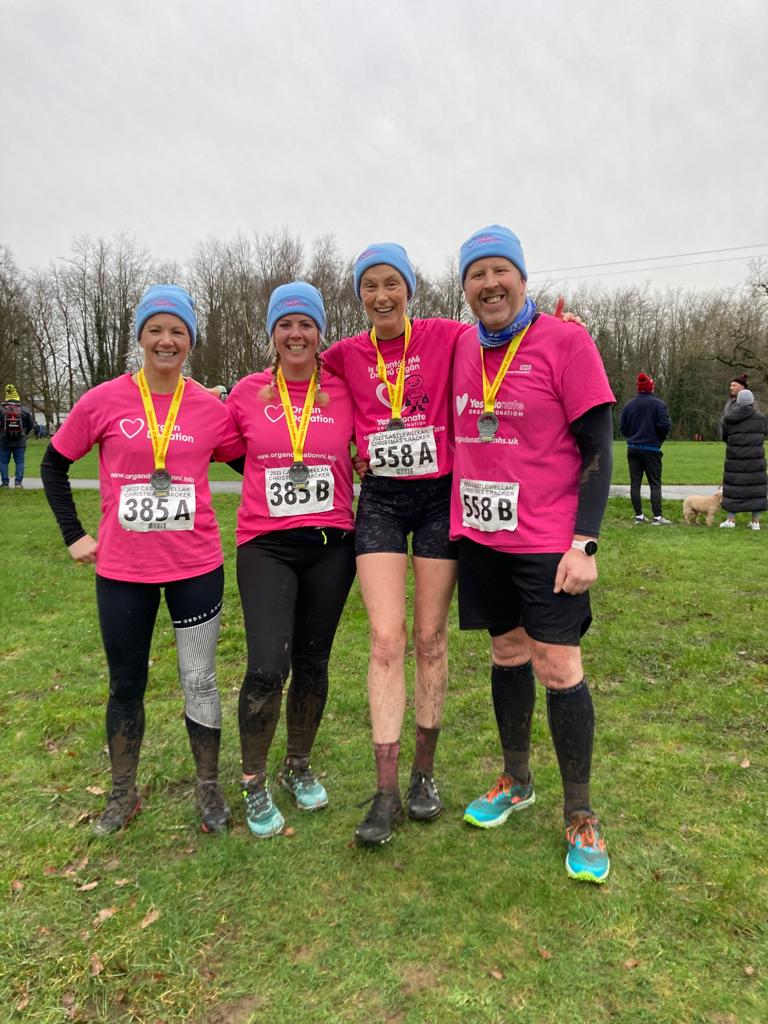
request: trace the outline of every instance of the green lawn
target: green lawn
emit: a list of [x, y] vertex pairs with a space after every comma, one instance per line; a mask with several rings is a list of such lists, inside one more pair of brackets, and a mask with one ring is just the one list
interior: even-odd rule
[[[103, 726], [107, 682], [93, 595], [93, 571], [70, 562], [39, 491], [0, 494], [4, 555], [0, 760], [0, 826], [3, 835], [0, 994], [8, 1020], [220, 1024], [331, 1022], [498, 1024], [678, 1024], [757, 1024], [768, 1019], [768, 872], [766, 868], [768, 761], [765, 720], [768, 673], [766, 534], [676, 526], [663, 530], [631, 527], [628, 501], [611, 500], [599, 556], [601, 577], [594, 591], [595, 622], [583, 646], [598, 719], [593, 797], [605, 823], [613, 864], [611, 880], [602, 888], [571, 882], [564, 873], [559, 780], [540, 695], [533, 733], [538, 803], [495, 831], [471, 830], [460, 821], [464, 804], [491, 784], [500, 762], [489, 694], [487, 641], [482, 634], [460, 633], [451, 614], [451, 687], [437, 765], [447, 812], [431, 826], [406, 825], [382, 851], [359, 851], [350, 840], [373, 782], [365, 685], [368, 633], [357, 588], [348, 602], [331, 665], [332, 692], [313, 761], [325, 775], [332, 804], [322, 814], [302, 816], [277, 796], [294, 834], [258, 844], [245, 829], [238, 790], [237, 693], [244, 666], [242, 624], [233, 571], [234, 495], [215, 500], [226, 543], [228, 580], [218, 669], [226, 719], [222, 769], [237, 825], [225, 840], [198, 832], [170, 626], [162, 614], [154, 644], [141, 779], [145, 810], [123, 835], [91, 842], [89, 821], [101, 809], [109, 778]], [[83, 521], [97, 522], [98, 494], [77, 494]], [[412, 750], [413, 708], [404, 737], [406, 767]], [[271, 765], [277, 766], [285, 737], [279, 731]]]
[[[664, 445], [663, 479], [666, 484], [717, 484], [721, 481], [725, 449], [723, 444], [715, 442], [669, 442]], [[71, 475], [73, 479], [94, 479], [98, 477], [98, 453], [96, 449], [72, 466]], [[617, 440], [614, 444], [614, 462], [613, 483], [618, 484], [629, 484], [625, 443]], [[28, 444], [26, 475], [39, 476], [39, 464], [48, 441], [29, 440]], [[241, 478], [226, 465], [212, 464], [209, 475], [211, 480], [236, 480]]]

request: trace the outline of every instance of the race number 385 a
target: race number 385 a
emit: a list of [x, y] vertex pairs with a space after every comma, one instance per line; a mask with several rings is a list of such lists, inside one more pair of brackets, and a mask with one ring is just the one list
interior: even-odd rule
[[438, 471], [436, 444], [433, 427], [400, 430], [392, 430], [373, 433], [368, 437], [370, 469], [377, 476], [400, 477], [409, 477], [433, 474]]
[[194, 529], [196, 505], [194, 484], [172, 484], [168, 495], [162, 497], [154, 494], [149, 484], [126, 485], [121, 488], [118, 515], [120, 524], [124, 529], [135, 532], [168, 531], [185, 531]]
[[334, 478], [330, 466], [309, 466], [309, 479], [304, 487], [299, 487], [288, 478], [289, 468], [266, 468], [265, 473], [266, 500], [270, 517], [283, 517], [323, 513], [334, 509]]
[[485, 532], [514, 531], [518, 523], [517, 509], [519, 488], [519, 482], [502, 482], [471, 480], [461, 479], [460, 484], [460, 491], [463, 525]]

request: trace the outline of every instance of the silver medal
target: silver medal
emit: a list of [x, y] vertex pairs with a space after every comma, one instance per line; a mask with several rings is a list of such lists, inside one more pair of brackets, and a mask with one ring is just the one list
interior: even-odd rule
[[400, 430], [404, 429], [404, 424], [402, 418], [391, 418], [386, 427], [386, 431], [395, 430]]
[[154, 494], [159, 497], [167, 496], [170, 492], [172, 481], [171, 473], [164, 469], [157, 469], [150, 475], [150, 485]]
[[484, 412], [478, 418], [477, 423], [477, 427], [481, 440], [486, 441], [490, 441], [496, 436], [499, 426], [499, 421], [497, 416], [491, 412]]
[[297, 461], [290, 466], [288, 473], [288, 478], [298, 489], [305, 489], [310, 478], [309, 469], [305, 463]]

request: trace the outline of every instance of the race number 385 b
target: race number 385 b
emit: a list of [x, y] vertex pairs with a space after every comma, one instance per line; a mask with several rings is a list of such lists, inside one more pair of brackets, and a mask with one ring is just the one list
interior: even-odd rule
[[373, 433], [368, 437], [370, 469], [376, 476], [399, 477], [409, 477], [433, 474], [438, 471], [436, 444], [433, 427], [393, 430]]
[[137, 532], [166, 531], [184, 531], [194, 529], [196, 505], [194, 484], [172, 484], [168, 496], [161, 496], [154, 494], [149, 484], [126, 485], [121, 488], [118, 515], [120, 525], [127, 530]]
[[265, 473], [266, 500], [270, 517], [284, 517], [324, 513], [334, 508], [334, 478], [331, 468], [326, 465], [308, 467], [309, 479], [304, 487], [299, 487], [288, 478], [289, 468], [266, 468]]
[[463, 525], [485, 532], [514, 531], [518, 524], [517, 508], [518, 502], [519, 482], [498, 482], [461, 479], [460, 484], [460, 493], [462, 508], [462, 519]]

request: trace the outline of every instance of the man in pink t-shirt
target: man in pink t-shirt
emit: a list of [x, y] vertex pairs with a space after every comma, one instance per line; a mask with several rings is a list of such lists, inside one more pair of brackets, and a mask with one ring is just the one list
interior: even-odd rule
[[591, 623], [589, 589], [597, 578], [596, 543], [609, 492], [612, 456], [611, 390], [595, 343], [581, 327], [538, 312], [526, 293], [527, 273], [520, 241], [509, 229], [495, 224], [472, 235], [461, 248], [460, 267], [465, 296], [480, 323], [458, 340], [454, 366], [455, 455], [451, 512], [451, 538], [459, 541], [459, 608], [461, 629], [488, 629], [492, 648], [492, 693], [505, 767], [492, 789], [466, 807], [465, 821], [481, 828], [495, 827], [535, 801], [529, 758], [536, 674], [547, 691], [548, 718], [563, 783], [567, 846], [566, 869], [570, 877], [601, 883], [611, 869], [600, 824], [591, 807], [589, 789], [594, 731], [593, 704], [582, 667], [579, 641]]

